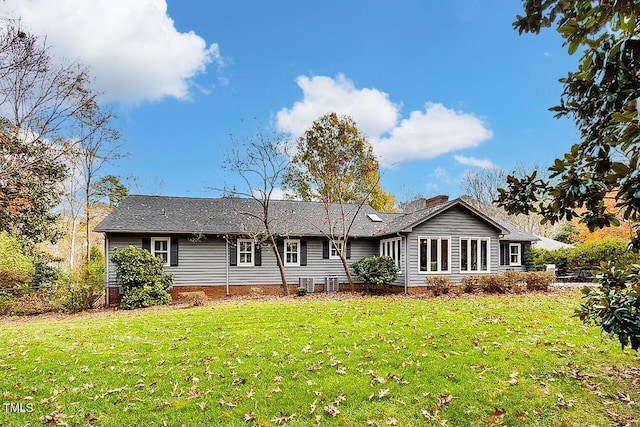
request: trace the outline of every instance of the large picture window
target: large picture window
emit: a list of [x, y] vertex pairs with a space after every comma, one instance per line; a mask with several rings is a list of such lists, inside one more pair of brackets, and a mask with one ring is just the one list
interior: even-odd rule
[[254, 266], [254, 242], [251, 240], [237, 240], [238, 247], [237, 251], [238, 261], [238, 266]]
[[460, 272], [471, 272], [475, 273], [480, 272], [490, 272], [489, 262], [490, 242], [490, 238], [460, 238]]
[[398, 237], [398, 238], [387, 239], [380, 241], [380, 256], [388, 256], [392, 258], [400, 270], [402, 268], [401, 261], [401, 247], [402, 239]]
[[419, 272], [424, 273], [450, 273], [450, 237], [419, 237]]

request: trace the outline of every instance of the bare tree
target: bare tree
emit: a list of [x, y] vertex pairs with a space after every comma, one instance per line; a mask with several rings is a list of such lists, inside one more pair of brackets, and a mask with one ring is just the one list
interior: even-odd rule
[[85, 240], [85, 259], [88, 264], [90, 260], [91, 223], [95, 216], [95, 208], [94, 203], [99, 196], [96, 191], [95, 185], [97, 181], [99, 172], [104, 165], [127, 156], [119, 151], [122, 145], [119, 139], [119, 133], [109, 125], [113, 118], [112, 113], [97, 109], [91, 109], [83, 113], [79, 122], [80, 141], [75, 150], [72, 151], [73, 160], [81, 171], [83, 194], [83, 205]]
[[[489, 216], [501, 219], [515, 225], [521, 229], [528, 232], [540, 235], [546, 235], [551, 228], [549, 224], [541, 224], [542, 217], [536, 214], [522, 215], [510, 215], [503, 209], [497, 206], [495, 202], [499, 196], [498, 188], [504, 185], [506, 178], [506, 174], [503, 169], [495, 167], [493, 168], [486, 168], [478, 172], [467, 172], [462, 179], [462, 189], [465, 195], [463, 197], [466, 201], [480, 211]], [[524, 174], [531, 171], [522, 165], [516, 168]]]
[[[2, 120], [2, 148], [4, 164], [18, 167], [2, 167], [3, 177], [0, 204], [12, 207], [14, 214], [2, 221], [2, 227], [26, 230], [23, 241], [37, 242], [57, 239], [56, 223], [58, 216], [51, 211], [60, 201], [61, 182], [65, 179], [67, 158], [77, 152], [79, 147], [91, 140], [95, 140], [105, 128], [102, 119], [111, 116], [101, 110], [96, 100], [97, 96], [89, 87], [91, 82], [87, 68], [77, 63], [71, 63], [53, 60], [45, 38], [39, 38], [25, 31], [18, 20], [3, 19], [0, 29], [0, 116]], [[37, 233], [27, 232], [35, 228], [42, 230]], [[33, 188], [34, 181], [38, 183], [38, 189]], [[42, 176], [41, 180], [34, 180], [38, 176]]]
[[287, 137], [282, 134], [277, 133], [269, 135], [259, 132], [249, 140], [242, 143], [234, 141], [234, 148], [227, 154], [224, 169], [229, 172], [241, 178], [244, 184], [243, 189], [233, 188], [224, 190], [225, 194], [232, 197], [241, 197], [248, 198], [253, 201], [259, 206], [258, 211], [249, 209], [236, 213], [257, 221], [260, 225], [261, 230], [245, 230], [256, 243], [266, 245], [272, 248], [279, 269], [284, 295], [289, 295], [289, 291], [284, 266], [284, 262], [278, 250], [276, 238], [281, 237], [282, 231], [276, 236], [276, 228], [282, 229], [282, 211], [275, 214], [272, 201], [275, 192], [281, 189], [282, 179], [288, 165], [288, 156], [286, 155]]

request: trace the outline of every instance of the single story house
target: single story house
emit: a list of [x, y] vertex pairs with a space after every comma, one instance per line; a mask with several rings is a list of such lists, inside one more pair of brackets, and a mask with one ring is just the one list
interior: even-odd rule
[[[425, 289], [425, 278], [433, 275], [448, 276], [457, 283], [465, 276], [524, 269], [523, 254], [537, 238], [507, 223], [488, 217], [460, 199], [449, 201], [447, 196], [438, 196], [430, 199], [422, 199], [402, 213], [381, 213], [368, 206], [346, 205], [326, 205], [320, 202], [273, 200], [270, 207], [271, 229], [277, 237], [277, 246], [284, 262], [287, 281], [292, 291], [301, 284], [316, 292], [343, 289], [347, 280], [339, 255], [340, 249], [329, 243], [330, 230], [342, 230], [344, 216], [350, 225], [345, 251], [348, 264], [372, 255], [388, 255], [395, 260], [400, 270], [397, 280], [389, 286], [397, 292], [414, 292]], [[204, 291], [209, 297], [247, 294], [260, 287], [265, 293], [282, 293], [279, 271], [272, 248], [263, 244], [263, 225], [253, 216], [260, 213], [260, 206], [255, 200], [238, 198], [201, 198], [130, 195], [95, 228], [105, 235], [105, 283], [107, 290], [107, 303], [117, 303], [121, 297], [113, 267], [109, 260], [115, 249], [132, 245], [144, 248], [165, 260], [167, 271], [175, 274], [173, 294], [189, 291]]]

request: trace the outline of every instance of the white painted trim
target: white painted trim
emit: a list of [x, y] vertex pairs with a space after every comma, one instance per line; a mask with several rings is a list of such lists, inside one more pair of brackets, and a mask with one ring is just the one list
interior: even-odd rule
[[[509, 266], [521, 266], [522, 264], [522, 245], [519, 243], [510, 243], [509, 246], [509, 254], [508, 252], [509, 260]], [[511, 260], [512, 252], [511, 253], [512, 247], [516, 247], [518, 248], [517, 252], [518, 258], [517, 263], [513, 263]]]
[[[151, 240], [151, 244], [150, 242], [151, 247], [150, 250], [153, 255], [156, 256], [155, 246], [155, 242], [160, 241], [166, 241], [167, 243], [167, 250], [166, 252], [167, 256], [167, 260], [165, 264], [163, 265], [166, 267], [170, 266], [171, 259], [171, 238], [167, 237], [152, 237]], [[160, 253], [164, 253], [164, 251], [160, 251]]]
[[[340, 241], [335, 241], [329, 240], [329, 259], [333, 260], [337, 260], [341, 259], [339, 254], [343, 252], [344, 250], [344, 242]], [[334, 249], [337, 254], [338, 255], [334, 255]]]
[[[432, 275], [451, 274], [451, 263], [452, 244], [451, 246], [452, 236], [417, 236], [417, 264], [418, 274], [423, 275]], [[425, 239], [429, 241], [427, 248], [427, 259], [431, 260], [431, 246], [430, 242], [434, 239], [438, 241], [437, 250], [438, 254], [437, 259], [438, 259], [437, 264], [441, 269], [442, 259], [442, 248], [441, 241], [446, 240], [448, 241], [447, 250], [447, 257], [448, 262], [447, 266], [447, 270], [429, 271], [421, 271], [421, 246], [420, 242]]]
[[[250, 239], [237, 239], [237, 267], [251, 267], [255, 266], [255, 242]], [[241, 252], [241, 243], [251, 243], [251, 262], [241, 262], [241, 253], [246, 254], [250, 252], [246, 251]]]
[[[473, 275], [480, 274], [491, 274], [491, 237], [465, 236], [459, 237], [459, 260], [460, 264], [459, 268], [460, 274], [469, 274]], [[471, 257], [470, 242], [473, 240], [478, 241], [479, 245], [478, 244], [477, 260], [478, 270], [470, 270], [470, 265], [468, 263], [469, 269], [465, 270], [462, 270], [462, 241], [465, 240], [469, 242], [468, 251], [468, 261], [471, 261]], [[481, 270], [481, 242], [486, 240], [487, 244], [487, 270]]]
[[[284, 257], [283, 264], [286, 266], [300, 266], [301, 248], [301, 243], [300, 239], [285, 239], [284, 242], [284, 249], [283, 253]], [[297, 261], [298, 262], [292, 263], [287, 262], [287, 255], [289, 252], [287, 251], [287, 247], [289, 243], [295, 243], [297, 247], [296, 257]], [[293, 253], [295, 252], [290, 252]]]

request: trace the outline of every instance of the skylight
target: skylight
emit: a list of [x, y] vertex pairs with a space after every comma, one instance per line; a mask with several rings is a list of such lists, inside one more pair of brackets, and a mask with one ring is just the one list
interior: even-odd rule
[[382, 222], [382, 220], [377, 214], [373, 213], [368, 213], [367, 215], [369, 219], [373, 222]]

